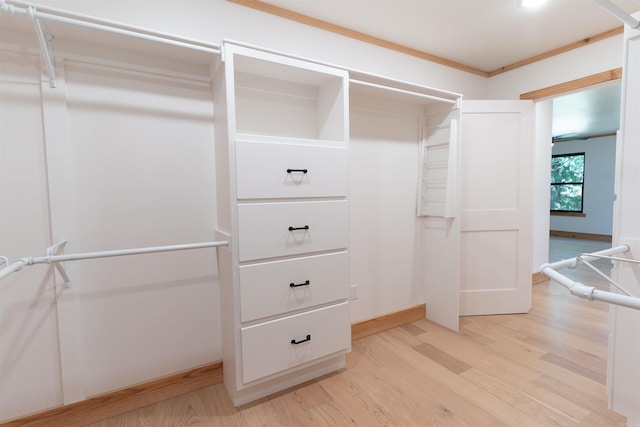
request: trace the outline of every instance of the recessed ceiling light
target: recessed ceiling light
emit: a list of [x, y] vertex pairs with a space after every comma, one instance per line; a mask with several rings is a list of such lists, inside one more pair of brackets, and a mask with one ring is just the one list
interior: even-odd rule
[[540, 6], [546, 2], [548, 0], [519, 0], [519, 5], [524, 8], [535, 8]]

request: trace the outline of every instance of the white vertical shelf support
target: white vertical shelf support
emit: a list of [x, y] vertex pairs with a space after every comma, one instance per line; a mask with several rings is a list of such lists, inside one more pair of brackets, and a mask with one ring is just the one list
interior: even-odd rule
[[41, 20], [36, 17], [36, 11], [34, 7], [27, 7], [27, 16], [33, 21], [38, 41], [42, 54], [43, 61], [49, 75], [49, 84], [51, 88], [56, 88], [56, 75], [55, 58], [53, 48], [53, 37], [45, 24]]
[[[56, 88], [41, 79], [42, 113], [46, 162], [46, 168], [52, 243], [66, 241], [73, 242], [76, 236], [74, 232], [76, 220], [74, 195], [72, 191], [73, 185], [71, 153], [72, 153], [67, 104], [67, 90], [63, 59], [57, 58]], [[54, 275], [60, 359], [63, 404], [69, 404], [86, 399], [84, 371], [84, 358], [82, 326], [82, 313], [78, 289], [68, 288], [68, 271], [64, 269], [64, 275], [56, 268], [59, 274]]]

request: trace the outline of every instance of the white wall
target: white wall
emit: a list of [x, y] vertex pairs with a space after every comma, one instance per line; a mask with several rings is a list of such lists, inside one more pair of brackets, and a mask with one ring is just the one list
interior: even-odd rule
[[[152, 67], [155, 60], [138, 54], [137, 63], [120, 61], [119, 53], [93, 47], [98, 59], [57, 52], [57, 88], [50, 88], [46, 76], [41, 76], [38, 53], [24, 53], [34, 38], [4, 33], [0, 50], [0, 153], [2, 190], [0, 194], [0, 254], [14, 260], [24, 257], [45, 255], [46, 247], [67, 239], [66, 253], [74, 253], [209, 241], [214, 240], [215, 212], [215, 187], [213, 137], [213, 109], [207, 67], [196, 67], [190, 77], [183, 63], [177, 69]], [[191, 251], [68, 262], [71, 288], [54, 279], [54, 268], [45, 264], [29, 267], [3, 280], [0, 293], [0, 421], [220, 360], [219, 298], [215, 248]]]
[[[487, 97], [495, 99], [518, 99], [521, 94], [559, 84], [621, 67], [622, 63], [623, 40], [622, 35], [609, 38], [517, 69], [489, 78], [487, 82]], [[550, 130], [551, 106], [538, 105], [536, 109], [538, 129], [535, 168], [534, 233], [533, 263], [534, 271], [538, 271], [541, 264], [548, 262], [548, 245], [549, 203], [549, 192], [544, 190], [549, 188], [549, 159], [551, 154], [550, 145], [551, 134]], [[546, 138], [542, 134], [544, 120], [550, 124]], [[540, 100], [538, 104], [549, 100]]]
[[[78, 252], [199, 242], [214, 240], [215, 194], [213, 139], [213, 107], [208, 83], [159, 76], [149, 73], [87, 64], [65, 60], [65, 72], [71, 156], [72, 160], [75, 229], [69, 245], [69, 251]], [[214, 344], [219, 338], [220, 332], [217, 314], [218, 292], [214, 282], [217, 277], [214, 249], [207, 249], [79, 262], [71, 266], [76, 286], [80, 287], [83, 327], [82, 341], [85, 358], [86, 394], [91, 395], [210, 362], [212, 357], [220, 357], [219, 347]], [[174, 356], [176, 347], [181, 349], [179, 362]]]
[[535, 102], [536, 129], [534, 159], [533, 228], [533, 253], [532, 266], [534, 272], [538, 272], [541, 265], [549, 261], [549, 239], [550, 179], [551, 159], [552, 117], [552, 99]]
[[467, 98], [476, 99], [485, 97], [485, 78], [447, 67], [308, 26], [232, 3], [225, 0], [157, 0], [151, 3], [143, 0], [132, 1], [118, 0], [45, 0], [38, 2], [48, 6], [58, 7], [138, 26], [219, 44], [225, 38], [281, 51], [348, 68], [372, 72], [380, 75], [465, 94]]
[[[97, 250], [211, 239], [215, 222], [212, 110], [207, 89], [189, 76], [202, 74], [205, 67], [170, 58], [157, 58], [126, 54], [130, 44], [122, 39], [117, 53], [93, 46], [90, 35], [74, 46], [57, 37], [55, 46], [86, 55], [106, 56], [119, 63], [118, 70], [92, 59], [61, 64], [60, 87], [50, 90], [41, 81], [36, 56], [3, 52], [0, 80], [7, 83], [0, 98], [2, 184], [0, 198], [0, 254], [15, 258], [39, 254], [60, 237], [69, 238], [69, 251]], [[74, 285], [69, 292], [53, 286], [52, 269], [33, 267], [4, 280], [0, 289], [0, 377], [0, 421], [220, 359], [217, 274], [213, 249], [188, 255], [149, 255], [144, 261], [131, 258], [89, 262], [70, 266]], [[248, 9], [223, 0], [155, 1], [119, 1], [49, 0], [42, 3], [215, 43], [230, 38], [323, 61], [464, 94], [468, 99], [516, 98], [519, 93], [590, 74], [594, 68], [610, 69], [620, 65], [611, 41], [600, 42], [576, 52], [495, 77], [489, 80]], [[378, 126], [374, 112], [354, 111], [352, 164], [375, 164], [377, 174], [353, 176], [352, 192], [354, 203], [351, 222], [362, 220], [369, 231], [394, 219], [402, 222], [396, 233], [374, 237], [353, 231], [354, 281], [361, 281], [360, 298], [353, 304], [353, 321], [397, 311], [424, 302], [421, 290], [416, 287], [413, 247], [406, 246], [415, 231], [415, 193], [417, 166], [417, 121], [406, 111], [386, 119], [388, 125], [372, 136], [370, 126]], [[399, 211], [372, 192], [371, 180], [379, 180], [378, 187], [404, 207]], [[376, 264], [375, 276], [366, 266], [383, 258], [398, 265]], [[69, 155], [48, 158], [46, 153], [59, 153], [59, 142]], [[18, 45], [35, 41], [32, 34]], [[396, 251], [396, 239], [402, 243], [403, 251]], [[371, 217], [371, 208], [380, 215]], [[414, 161], [410, 168], [398, 169]]]
[[[60, 240], [68, 240], [67, 253], [213, 240], [216, 213], [212, 105], [207, 63], [200, 56], [185, 55], [174, 48], [153, 47], [142, 54], [133, 52], [141, 43], [51, 24], [54, 33], [59, 86], [52, 90], [38, 64], [38, 50], [32, 32], [20, 35], [4, 27], [0, 78], [6, 83], [1, 101], [2, 138], [1, 255], [16, 258], [43, 254], [46, 247]], [[219, 360], [221, 353], [218, 283], [214, 249], [68, 263], [73, 287], [64, 290], [51, 267], [37, 266], [4, 279], [1, 288], [0, 421], [59, 405]], [[352, 225], [362, 221], [362, 228], [354, 227], [354, 281], [360, 284], [360, 298], [353, 304], [353, 322], [419, 305], [424, 299], [415, 276], [415, 206], [418, 164], [418, 112], [388, 116], [384, 123], [369, 112], [355, 113], [353, 165], [376, 164], [360, 176], [354, 176]], [[217, 43], [226, 37], [353, 68], [481, 97], [485, 92], [482, 78], [247, 9], [225, 1], [193, 1], [174, 2], [121, 2], [52, 1], [48, 4]], [[30, 45], [30, 55], [21, 51]]]
[[583, 203], [583, 212], [586, 217], [550, 216], [550, 230], [608, 235], [612, 235], [614, 193], [614, 182], [616, 142], [615, 136], [595, 138], [584, 141], [570, 141], [554, 144], [552, 154], [567, 154], [585, 152], [585, 167]]
[[521, 94], [574, 80], [620, 67], [622, 63], [622, 54], [623, 46], [622, 35], [618, 35], [585, 46], [560, 55], [554, 56], [538, 62], [489, 78], [487, 82], [487, 96], [492, 99], [519, 99]]
[[351, 303], [351, 318], [354, 322], [405, 309], [423, 302], [424, 291], [419, 287], [417, 257], [417, 229], [418, 219], [416, 215], [417, 189], [419, 173], [420, 107], [400, 106], [387, 102], [382, 106], [364, 98], [352, 98], [350, 113], [350, 193], [350, 254], [352, 283], [359, 285], [359, 298]]
[[[637, 118], [640, 113], [640, 31], [625, 28], [625, 50], [621, 118], [620, 138], [617, 149], [616, 164], [616, 189], [617, 199], [614, 206], [614, 223], [613, 245], [626, 244], [631, 250], [623, 256], [640, 260], [640, 201], [638, 197], [638, 188], [640, 181], [638, 162], [640, 155], [640, 123]], [[640, 386], [640, 320], [640, 311], [618, 306], [610, 306], [609, 320], [610, 326], [607, 381], [610, 407], [615, 411], [627, 416], [629, 426], [640, 426], [640, 397], [638, 393]], [[613, 278], [636, 297], [640, 297], [640, 269], [638, 264], [619, 262], [613, 270]], [[637, 20], [640, 14], [635, 14]]]
[[[10, 261], [29, 255], [44, 255], [44, 249], [51, 244], [50, 239], [51, 228], [48, 219], [48, 200], [41, 114], [40, 72], [38, 58], [31, 55], [17, 55], [13, 52], [0, 51], [0, 255], [9, 257]], [[34, 268], [3, 279], [0, 288], [0, 420], [59, 404], [62, 398], [55, 290], [50, 270], [46, 268]]]

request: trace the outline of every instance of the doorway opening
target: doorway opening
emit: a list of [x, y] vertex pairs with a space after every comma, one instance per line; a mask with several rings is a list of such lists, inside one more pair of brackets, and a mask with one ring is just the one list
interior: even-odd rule
[[[549, 262], [573, 257], [577, 254], [597, 251], [611, 247], [613, 220], [613, 206], [615, 198], [614, 181], [615, 174], [616, 134], [620, 124], [621, 83], [619, 79], [556, 96], [552, 100], [552, 149], [550, 181]], [[576, 280], [591, 286], [608, 289], [606, 281], [588, 268], [581, 266], [564, 273]], [[612, 267], [610, 261], [600, 260], [597, 266], [608, 276]]]
[[[622, 69], [618, 68], [522, 94], [519, 99], [535, 101], [536, 107], [536, 127], [535, 178], [533, 265], [534, 269], [550, 261], [549, 252], [549, 241], [551, 226], [550, 209], [551, 141], [554, 135], [562, 143], [570, 143], [569, 138], [580, 136], [579, 132], [589, 130], [588, 126], [580, 130], [571, 129], [568, 125], [571, 121], [563, 121], [563, 127], [556, 126], [555, 133], [552, 133], [554, 118], [554, 101], [556, 101], [555, 121], [559, 121], [558, 114], [570, 117], [569, 112], [581, 113], [583, 123], [588, 117], [593, 124], [591, 128], [596, 129], [595, 124], [604, 117], [603, 110], [609, 114], [612, 110], [616, 115], [613, 119], [609, 116], [607, 121], [615, 124], [602, 131], [602, 125], [598, 125], [597, 130], [586, 136], [591, 137], [605, 137], [605, 134], [610, 134], [610, 138], [615, 141], [615, 133], [619, 126], [620, 98]], [[605, 87], [616, 91], [615, 99], [604, 95]], [[545, 280], [541, 273], [534, 273], [533, 278], [534, 283]], [[609, 173], [615, 177], [615, 166]], [[608, 234], [592, 232], [592, 234]], [[578, 102], [582, 96], [583, 102]], [[576, 123], [578, 119], [571, 119]], [[589, 102], [583, 100], [588, 98]]]

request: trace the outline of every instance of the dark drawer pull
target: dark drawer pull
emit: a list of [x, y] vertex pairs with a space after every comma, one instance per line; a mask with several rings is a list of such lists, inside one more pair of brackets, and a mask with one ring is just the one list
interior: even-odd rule
[[287, 169], [287, 173], [298, 172], [300, 172], [306, 174], [308, 171], [308, 169]]
[[310, 281], [308, 280], [307, 280], [303, 283], [298, 284], [292, 283], [291, 282], [289, 286], [292, 288], [304, 286], [306, 286], [310, 285]]
[[311, 336], [309, 335], [307, 335], [305, 339], [298, 341], [297, 341], [294, 339], [291, 340], [291, 344], [297, 345], [311, 340]]
[[303, 226], [305, 227], [294, 227], [290, 226], [288, 229], [289, 231], [302, 230], [308, 230], [310, 227], [307, 225]]

